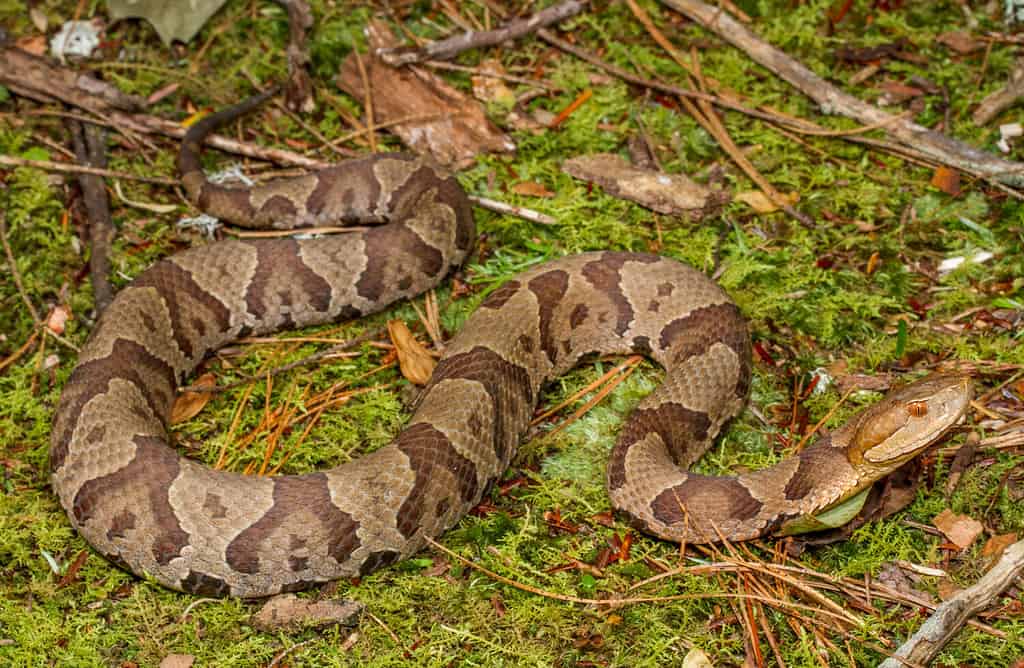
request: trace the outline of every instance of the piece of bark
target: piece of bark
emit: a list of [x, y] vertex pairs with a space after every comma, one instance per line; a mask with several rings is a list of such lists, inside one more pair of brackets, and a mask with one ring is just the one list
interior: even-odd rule
[[365, 608], [362, 603], [350, 600], [328, 600], [318, 601], [300, 598], [293, 594], [282, 594], [269, 599], [258, 612], [252, 616], [251, 623], [256, 629], [267, 632], [277, 631], [282, 629], [291, 631], [325, 627], [333, 625], [352, 626], [357, 624]]
[[[515, 142], [487, 119], [483, 106], [450, 86], [434, 74], [414, 67], [395, 69], [373, 56], [363, 58], [373, 104], [374, 122], [384, 124], [407, 118], [425, 119], [390, 125], [388, 129], [400, 137], [405, 144], [416, 153], [430, 155], [441, 164], [456, 168], [470, 165], [478, 154], [486, 152], [509, 152], [515, 149]], [[356, 54], [352, 54], [343, 62], [337, 81], [340, 88], [357, 99], [364, 100], [366, 93]], [[366, 29], [372, 54], [397, 42], [385, 23], [372, 20]]]
[[571, 158], [562, 164], [562, 170], [574, 177], [599, 185], [611, 196], [629, 200], [662, 214], [688, 214], [697, 220], [718, 212], [731, 197], [724, 191], [716, 191], [699, 184], [680, 174], [668, 174], [655, 170], [632, 166], [619, 155], [602, 153]]
[[1024, 58], [1019, 58], [1011, 72], [1006, 86], [992, 93], [982, 100], [972, 115], [974, 123], [979, 126], [987, 124], [1003, 111], [1013, 105], [1024, 96]]
[[1024, 572], [1024, 540], [1007, 547], [998, 563], [974, 584], [940, 605], [918, 631], [881, 664], [879, 668], [901, 668], [907, 664], [927, 665], [974, 615], [992, 605], [998, 596], [1010, 586]]
[[469, 49], [482, 48], [499, 45], [507, 41], [518, 39], [547, 26], [556, 23], [580, 13], [586, 7], [587, 1], [568, 0], [537, 12], [530, 17], [513, 19], [496, 29], [488, 31], [469, 31], [447, 39], [427, 44], [421, 47], [382, 47], [375, 50], [376, 55], [385, 63], [394, 67], [431, 60], [448, 60]]
[[697, 0], [659, 0], [665, 5], [683, 14], [719, 36], [744, 52], [753, 60], [788, 82], [816, 102], [824, 113], [841, 115], [852, 118], [865, 125], [878, 126], [901, 144], [939, 163], [1011, 186], [1024, 186], [1024, 164], [1008, 161], [915, 123], [911, 119], [894, 116], [839, 89], [784, 52], [763, 40], [741, 23], [720, 9]]

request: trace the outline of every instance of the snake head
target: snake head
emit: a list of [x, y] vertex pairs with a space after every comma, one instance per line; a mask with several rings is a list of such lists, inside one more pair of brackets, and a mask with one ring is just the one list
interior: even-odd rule
[[855, 432], [847, 452], [850, 463], [857, 467], [878, 470], [888, 473], [920, 453], [960, 420], [966, 411], [973, 396], [973, 385], [970, 377], [950, 374], [934, 374], [889, 393], [885, 398], [862, 413], [857, 421]]

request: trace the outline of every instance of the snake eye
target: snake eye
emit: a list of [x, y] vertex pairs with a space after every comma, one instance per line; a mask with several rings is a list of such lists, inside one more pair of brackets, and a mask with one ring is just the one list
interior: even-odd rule
[[907, 410], [909, 415], [917, 418], [924, 417], [928, 412], [928, 407], [926, 402], [922, 401], [915, 401], [907, 404]]

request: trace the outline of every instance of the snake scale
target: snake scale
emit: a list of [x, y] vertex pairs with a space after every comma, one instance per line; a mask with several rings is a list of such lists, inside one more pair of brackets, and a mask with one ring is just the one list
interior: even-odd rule
[[179, 456], [169, 444], [167, 421], [177, 388], [210, 352], [237, 338], [366, 315], [433, 287], [465, 258], [476, 237], [470, 203], [455, 179], [408, 155], [386, 154], [348, 162], [319, 172], [242, 189], [211, 184], [199, 169], [199, 145], [209, 131], [260, 104], [262, 96], [204, 118], [188, 132], [178, 157], [183, 183], [198, 208], [239, 226], [284, 228], [351, 223], [374, 226], [357, 232], [310, 239], [226, 240], [182, 252], [152, 266], [121, 291], [98, 321], [62, 394], [52, 430], [51, 462], [53, 486], [72, 523], [93, 547], [116, 564], [175, 589], [202, 595], [266, 596], [338, 578], [365, 574], [409, 556], [465, 516], [509, 465], [545, 382], [560, 375], [588, 353], [644, 353], [665, 367], [665, 381], [635, 409], [623, 427], [608, 464], [607, 485], [612, 501], [639, 529], [673, 541], [744, 540], [784, 529], [787, 523], [848, 498], [934, 441], [963, 415], [971, 385], [965, 378], [936, 375], [897, 391], [803, 451], [766, 470], [730, 477], [709, 477], [686, 472], [745, 401], [751, 381], [751, 352], [745, 320], [724, 291], [700, 272], [664, 257], [628, 252], [596, 252], [565, 257], [531, 269], [492, 291], [449, 344], [408, 423], [391, 444], [329, 471], [269, 478], [214, 470]]

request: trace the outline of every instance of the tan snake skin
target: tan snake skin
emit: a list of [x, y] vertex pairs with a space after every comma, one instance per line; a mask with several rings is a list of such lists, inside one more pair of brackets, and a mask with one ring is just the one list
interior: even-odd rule
[[216, 471], [182, 457], [169, 446], [167, 420], [177, 387], [210, 352], [239, 337], [357, 317], [427, 290], [463, 261], [476, 235], [469, 202], [454, 179], [407, 155], [382, 155], [343, 164], [318, 173], [244, 190], [211, 185], [199, 169], [198, 148], [206, 132], [260, 103], [260, 97], [210, 117], [188, 132], [179, 161], [187, 191], [202, 209], [228, 221], [252, 227], [292, 227], [344, 222], [387, 223], [362, 232], [301, 240], [221, 241], [162, 260], [122, 290], [89, 337], [56, 412], [50, 453], [54, 488], [75, 527], [99, 552], [125, 568], [175, 589], [205, 595], [264, 596], [371, 571], [405, 558], [463, 518], [509, 465], [544, 383], [571, 368], [585, 353], [645, 353], [665, 367], [665, 381], [630, 415], [608, 465], [608, 487], [613, 503], [644, 530], [676, 541], [741, 540], [776, 531], [792, 518], [807, 515], [850, 496], [876, 478], [877, 453], [909, 434], [914, 451], [885, 459], [901, 463], [943, 433], [963, 413], [970, 384], [961, 378], [934, 377], [898, 393], [797, 455], [769, 469], [737, 477], [703, 477], [685, 471], [745, 401], [752, 376], [746, 323], [722, 289], [700, 273], [666, 257], [620, 252], [587, 253], [553, 261], [522, 274], [493, 292], [450, 343], [407, 426], [389, 446], [325, 472], [267, 478]]

